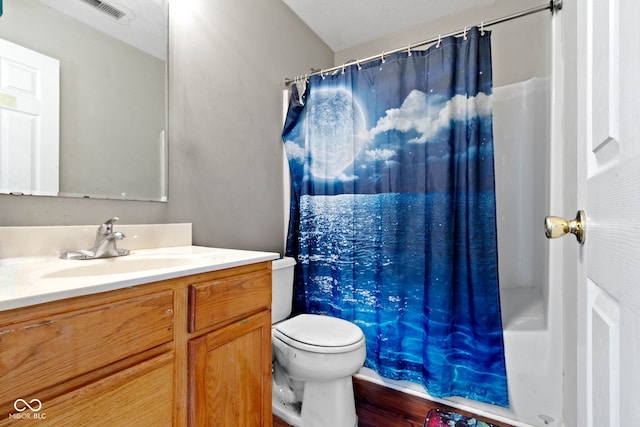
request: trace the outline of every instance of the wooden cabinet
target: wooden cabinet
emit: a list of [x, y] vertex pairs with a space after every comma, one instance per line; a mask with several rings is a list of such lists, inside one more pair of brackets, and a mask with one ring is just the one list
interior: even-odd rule
[[255, 271], [238, 276], [234, 276], [195, 283], [189, 286], [189, 332], [198, 332], [210, 327], [215, 327], [233, 322], [238, 319], [257, 312], [270, 309], [271, 293], [271, 275], [266, 271]]
[[119, 290], [0, 312], [0, 426], [32, 423], [36, 419], [40, 425], [71, 426], [97, 426], [132, 425], [141, 426], [271, 426], [271, 347], [270, 338], [271, 262], [255, 264], [142, 285]]
[[[54, 425], [72, 425], [80, 420], [105, 416], [105, 422], [93, 425], [109, 425], [107, 414], [100, 414], [101, 407], [83, 399], [70, 397], [85, 395], [94, 396], [97, 390], [109, 390], [112, 400], [127, 402], [131, 389], [113, 382], [120, 372], [134, 370], [141, 362], [162, 354], [166, 363], [172, 363], [173, 354], [169, 345], [173, 338], [174, 299], [172, 290], [160, 291], [94, 305], [87, 300], [87, 307], [63, 312], [60, 304], [50, 304], [2, 313], [0, 331], [0, 364], [2, 385], [0, 389], [0, 422], [6, 424], [35, 418]], [[171, 402], [160, 400], [151, 402], [148, 411], [171, 413]], [[52, 411], [66, 415], [57, 419], [52, 415]], [[34, 401], [32, 411], [23, 403]], [[74, 412], [78, 417], [68, 418]], [[120, 375], [128, 383], [128, 377]]]
[[40, 420], [46, 425], [59, 426], [116, 426], [120, 425], [170, 427], [173, 423], [173, 390], [171, 386], [173, 379], [173, 354], [164, 354], [135, 365], [57, 397], [44, 401], [42, 412], [46, 417]]
[[189, 388], [189, 426], [230, 426], [270, 426], [272, 422], [271, 405], [271, 318], [270, 307], [264, 303], [271, 300], [271, 275], [259, 271], [245, 275], [200, 283], [189, 286], [189, 330], [195, 332], [188, 344]]
[[271, 425], [271, 360], [265, 360], [264, 354], [270, 353], [270, 313], [265, 310], [257, 314], [189, 341], [189, 426], [262, 426]]

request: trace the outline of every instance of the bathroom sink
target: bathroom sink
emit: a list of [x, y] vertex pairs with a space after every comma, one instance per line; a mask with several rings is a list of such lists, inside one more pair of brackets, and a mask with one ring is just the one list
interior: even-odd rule
[[68, 250], [89, 247], [94, 238], [94, 228], [85, 226], [43, 227], [0, 227], [0, 242], [13, 242], [5, 245], [0, 244], [0, 311], [23, 307], [70, 298], [207, 273], [270, 261], [280, 258], [278, 253], [198, 246], [191, 244], [191, 227], [178, 224], [123, 226], [122, 231], [130, 237], [126, 247], [131, 250], [129, 255], [110, 258], [84, 259], [64, 259], [59, 255]]
[[130, 257], [132, 258], [107, 258], [103, 259], [82, 261], [84, 265], [75, 265], [71, 267], [58, 269], [45, 274], [41, 277], [46, 278], [62, 278], [109, 275], [132, 273], [162, 269], [187, 266], [197, 264], [192, 258], [172, 257], [164, 257], [142, 258]]

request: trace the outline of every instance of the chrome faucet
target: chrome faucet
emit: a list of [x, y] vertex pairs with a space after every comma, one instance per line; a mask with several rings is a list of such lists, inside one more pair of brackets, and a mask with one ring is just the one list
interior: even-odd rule
[[121, 231], [113, 231], [113, 224], [119, 220], [119, 217], [114, 217], [99, 226], [96, 235], [94, 246], [90, 250], [71, 251], [63, 253], [61, 258], [66, 259], [92, 259], [123, 256], [130, 254], [129, 249], [118, 249], [115, 241], [122, 240], [125, 236]]

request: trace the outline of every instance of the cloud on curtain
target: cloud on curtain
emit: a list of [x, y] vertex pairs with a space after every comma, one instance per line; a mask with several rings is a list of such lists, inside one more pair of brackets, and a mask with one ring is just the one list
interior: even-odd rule
[[364, 330], [367, 341], [367, 366], [388, 378], [409, 380], [423, 384], [428, 392], [439, 397], [460, 396], [504, 406], [508, 404], [498, 287], [491, 98], [490, 33], [472, 29], [466, 39], [450, 37], [427, 50], [397, 55], [331, 76], [312, 76], [300, 103], [295, 87], [283, 133], [283, 137], [292, 175], [292, 199], [287, 254], [298, 259], [295, 300], [298, 311], [327, 314], [353, 321]]

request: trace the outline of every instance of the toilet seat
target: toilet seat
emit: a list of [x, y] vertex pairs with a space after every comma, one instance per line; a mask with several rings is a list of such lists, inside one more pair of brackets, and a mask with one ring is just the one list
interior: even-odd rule
[[301, 350], [318, 353], [342, 353], [352, 351], [364, 345], [364, 336], [361, 329], [354, 324], [345, 320], [328, 316], [308, 314], [302, 314], [274, 325], [273, 336], [293, 347]]

